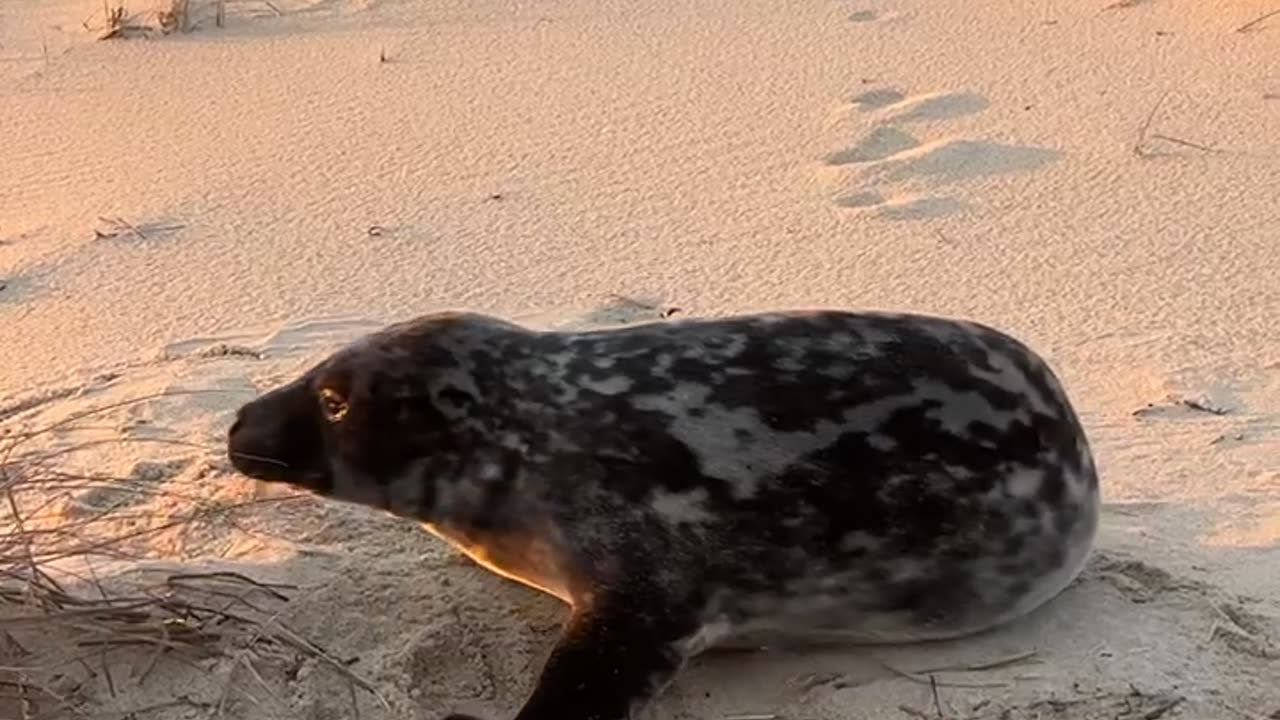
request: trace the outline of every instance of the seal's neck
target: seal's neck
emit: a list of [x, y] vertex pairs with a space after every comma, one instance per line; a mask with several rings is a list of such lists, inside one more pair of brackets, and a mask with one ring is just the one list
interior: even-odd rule
[[519, 514], [512, 504], [517, 496], [523, 473], [524, 455], [518, 447], [508, 446], [514, 436], [502, 437], [472, 430], [451, 437], [428, 456], [413, 462], [387, 484], [382, 506], [394, 515], [444, 527], [467, 529], [494, 527], [510, 523], [512, 517]]

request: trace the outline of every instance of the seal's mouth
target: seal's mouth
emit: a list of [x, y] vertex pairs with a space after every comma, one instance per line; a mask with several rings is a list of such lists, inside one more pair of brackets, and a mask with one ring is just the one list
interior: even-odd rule
[[227, 453], [233, 467], [242, 474], [253, 479], [277, 482], [290, 482], [290, 476], [288, 463], [266, 456], [258, 455], [235, 449], [237, 445], [233, 436]]

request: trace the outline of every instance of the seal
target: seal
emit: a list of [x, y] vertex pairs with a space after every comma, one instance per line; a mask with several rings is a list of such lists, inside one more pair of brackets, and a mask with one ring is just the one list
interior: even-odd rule
[[1079, 574], [1094, 541], [1100, 502], [1098, 479], [1086, 434], [1057, 377], [1044, 360], [1017, 339], [976, 322], [902, 313], [795, 310], [660, 322], [578, 332], [535, 330], [481, 314], [448, 311], [390, 325], [340, 349], [295, 379], [243, 405], [228, 434], [228, 458], [240, 473], [412, 518], [493, 572], [558, 597], [571, 607], [568, 619], [516, 720], [622, 720], [652, 703], [692, 656], [708, 649], [774, 640], [832, 638], [853, 643], [899, 643], [962, 637], [1018, 619], [1055, 597]]

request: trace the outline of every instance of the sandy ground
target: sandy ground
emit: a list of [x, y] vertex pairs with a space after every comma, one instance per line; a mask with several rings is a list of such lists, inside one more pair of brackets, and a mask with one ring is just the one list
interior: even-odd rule
[[[97, 412], [28, 442], [42, 453], [97, 443], [59, 457], [65, 466], [130, 480], [39, 500], [54, 523], [95, 516], [101, 535], [158, 527], [200, 506], [226, 510], [196, 523], [139, 536], [129, 547], [150, 560], [96, 565], [95, 578], [125, 588], [161, 568], [226, 568], [290, 587], [267, 614], [342, 659], [378, 696], [317, 660], [229, 641], [224, 656], [186, 662], [121, 651], [57, 671], [96, 718], [256, 718], [435, 718], [454, 709], [507, 718], [519, 706], [556, 632], [560, 605], [473, 567], [412, 525], [360, 509], [279, 497], [227, 471], [218, 446], [234, 407], [348, 339], [398, 317], [458, 306], [551, 326], [646, 320], [657, 312], [616, 299], [618, 294], [693, 316], [795, 306], [904, 309], [977, 318], [1023, 337], [1053, 362], [1076, 402], [1096, 448], [1108, 504], [1096, 556], [1080, 581], [1039, 613], [984, 637], [927, 646], [725, 656], [699, 660], [654, 707], [654, 718], [1099, 718], [1280, 718], [1280, 17], [1272, 0], [804, 0], [342, 0], [230, 2], [224, 28], [199, 1], [189, 34], [98, 42], [82, 23], [101, 24], [100, 2], [0, 0], [0, 423], [11, 433], [159, 392], [180, 393]], [[36, 653], [59, 638], [30, 632], [9, 638]], [[0, 719], [23, 717], [11, 698], [0, 694]]]

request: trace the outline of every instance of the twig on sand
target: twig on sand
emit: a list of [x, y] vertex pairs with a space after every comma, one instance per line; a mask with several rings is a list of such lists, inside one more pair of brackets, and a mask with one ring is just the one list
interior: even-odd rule
[[902, 678], [920, 684], [932, 687], [936, 684], [939, 687], [975, 689], [1008, 687], [1008, 683], [974, 683], [943, 681], [938, 681], [931, 676], [924, 676], [901, 669], [884, 662], [879, 662], [881, 666]]
[[1280, 14], [1280, 8], [1266, 13], [1259, 17], [1235, 29], [1235, 33], [1245, 33], [1250, 32], [1256, 27], [1265, 21]]
[[1156, 139], [1210, 153], [1218, 153], [1223, 152], [1216, 148], [1162, 134], [1157, 133], [1150, 136], [1152, 139]]
[[971, 664], [937, 666], [914, 671], [918, 675], [928, 675], [940, 672], [977, 672], [996, 669], [1020, 663], [1032, 659], [1037, 655], [1037, 651], [1031, 650], [1005, 657]]
[[1151, 109], [1147, 117], [1138, 129], [1137, 138], [1132, 148], [1135, 155], [1145, 158], [1154, 154], [1148, 150], [1148, 141], [1153, 140], [1161, 140], [1173, 144], [1191, 148], [1210, 153], [1218, 153], [1222, 151], [1213, 147], [1163, 134], [1150, 132], [1157, 114], [1171, 92], [1165, 91]]
[[105, 231], [98, 229], [94, 230], [95, 236], [99, 239], [107, 239], [112, 238], [124, 233], [126, 231], [135, 234], [139, 239], [147, 240], [146, 235], [134, 225], [118, 216], [109, 217], [99, 216], [99, 221], [110, 226], [110, 230]]
[[[109, 225], [108, 229], [93, 229], [93, 236], [100, 240], [110, 240], [110, 238], [122, 236], [122, 234], [136, 234], [139, 240], [149, 240], [141, 228], [116, 215], [116, 217], [110, 218], [99, 217], [100, 222]], [[181, 223], [157, 224], [148, 228], [148, 232], [165, 233], [177, 231], [188, 226]]]
[[[1179, 696], [1166, 701], [1139, 716], [1134, 717], [1132, 720], [1158, 720], [1186, 701], [1184, 697]], [[1125, 718], [1122, 720], [1129, 720], [1129, 718]]]
[[1220, 407], [1213, 406], [1198, 400], [1190, 399], [1183, 399], [1180, 403], [1189, 409], [1210, 414], [1221, 416], [1229, 414], [1230, 410]]
[[926, 712], [901, 703], [897, 708], [900, 712], [920, 720], [944, 720], [946, 716], [942, 707], [938, 690], [938, 686], [934, 677], [930, 675], [930, 683], [934, 714], [932, 716]]
[[1160, 97], [1150, 111], [1145, 120], [1139, 128], [1136, 142], [1133, 147], [1133, 151], [1140, 156], [1144, 156], [1145, 152], [1144, 147], [1150, 128], [1154, 121], [1156, 114], [1167, 98], [1170, 93], [1166, 90]]
[[287, 601], [287, 597], [275, 588], [290, 589], [297, 589], [295, 585], [267, 583], [258, 581], [236, 572], [224, 571], [222, 572], [194, 573], [187, 573], [170, 575], [166, 580], [169, 585], [179, 585], [180, 581], [202, 579], [219, 579], [237, 581], [251, 585], [267, 593], [280, 600]]
[[[908, 671], [878, 660], [883, 667], [898, 676], [916, 683], [929, 686], [933, 695], [934, 706], [938, 717], [944, 717], [938, 691], [940, 687], [975, 689], [997, 688], [1008, 687], [1008, 683], [992, 682], [967, 682], [945, 681], [937, 679], [936, 674], [942, 672], [981, 672], [1005, 667], [1031, 659], [1038, 653], [1034, 651], [1026, 651], [1014, 655], [976, 663], [933, 667], [914, 671]], [[926, 715], [918, 710], [907, 714]], [[906, 708], [898, 707], [906, 713]]]
[[937, 677], [931, 674], [929, 675], [932, 699], [936, 713], [938, 718], [943, 718], [944, 714], [941, 705], [936, 678]]
[[1104, 12], [1121, 9], [1126, 9], [1136, 7], [1146, 1], [1144, 0], [1119, 0], [1102, 8], [1100, 12]]
[[184, 695], [174, 700], [145, 706], [115, 713], [114, 716], [127, 720], [133, 720], [147, 714], [173, 708], [183, 707], [195, 710], [207, 710], [212, 707], [209, 703], [199, 702]]

